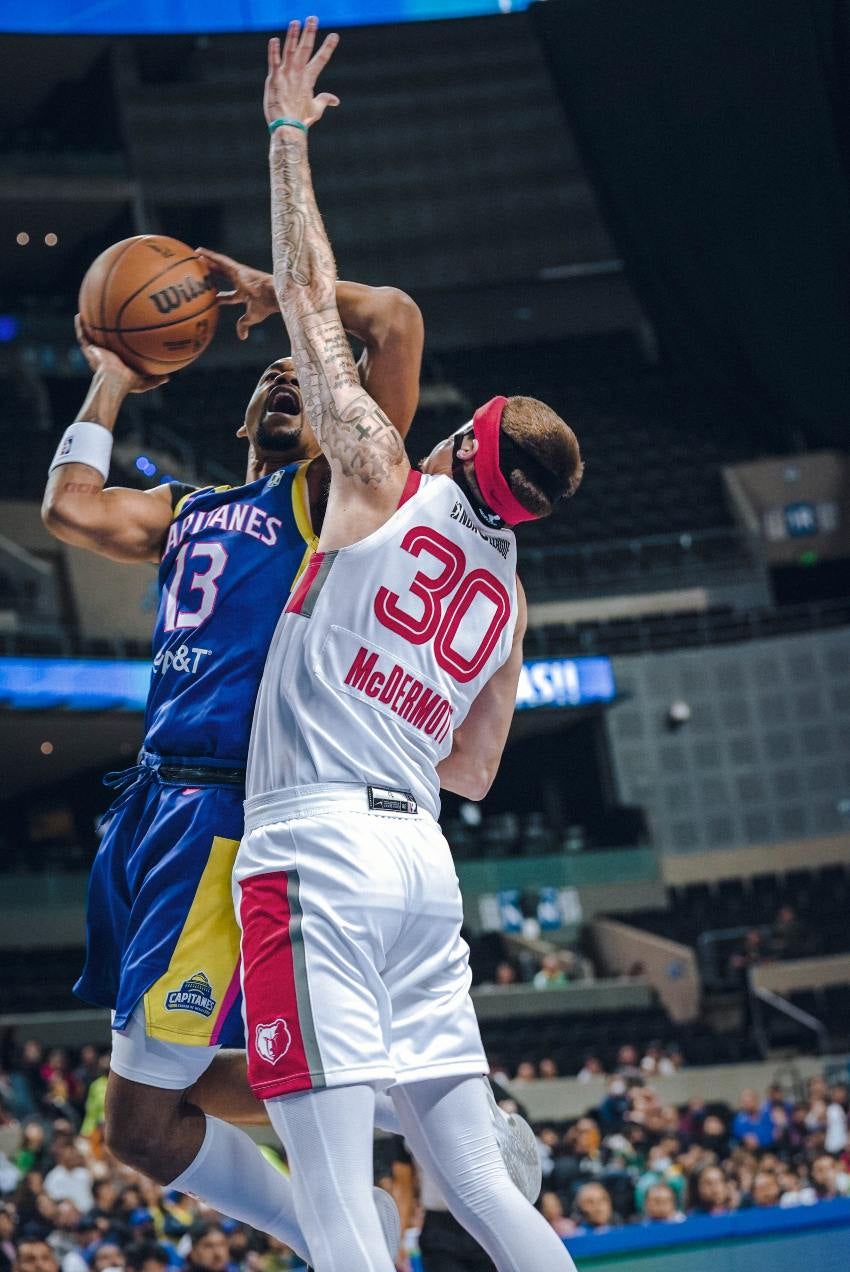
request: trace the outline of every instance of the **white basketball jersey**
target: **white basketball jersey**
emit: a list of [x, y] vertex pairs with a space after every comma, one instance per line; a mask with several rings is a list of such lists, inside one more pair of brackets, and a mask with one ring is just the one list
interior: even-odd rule
[[421, 808], [439, 815], [439, 783], [435, 766], [451, 752], [453, 731], [462, 723], [479, 691], [510, 655], [516, 619], [516, 544], [512, 531], [485, 526], [454, 481], [412, 472], [397, 512], [363, 541], [339, 550], [315, 554], [284, 610], [272, 641], [256, 705], [247, 770], [247, 796], [320, 783], [355, 782], [409, 791]]

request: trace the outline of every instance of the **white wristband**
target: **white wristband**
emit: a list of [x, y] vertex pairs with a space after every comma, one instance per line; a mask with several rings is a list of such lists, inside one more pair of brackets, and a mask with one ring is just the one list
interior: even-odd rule
[[85, 421], [76, 421], [67, 428], [60, 442], [50, 467], [50, 472], [60, 466], [71, 463], [81, 463], [96, 469], [106, 482], [109, 471], [113, 446], [113, 436], [108, 429], [97, 423]]

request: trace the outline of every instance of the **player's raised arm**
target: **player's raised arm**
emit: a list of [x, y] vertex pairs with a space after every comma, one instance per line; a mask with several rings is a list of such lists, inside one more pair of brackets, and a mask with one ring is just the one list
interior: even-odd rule
[[164, 485], [147, 492], [118, 487], [105, 488], [112, 447], [112, 431], [127, 393], [145, 391], [164, 382], [164, 378], [144, 377], [123, 364], [115, 354], [90, 344], [77, 318], [77, 334], [84, 354], [95, 375], [74, 424], [64, 433], [49, 473], [42, 504], [42, 519], [47, 529], [58, 539], [123, 563], [158, 561], [172, 515], [170, 488]]
[[523, 588], [517, 577], [517, 618], [510, 655], [480, 691], [462, 724], [453, 734], [452, 752], [436, 766], [441, 787], [470, 800], [478, 801], [486, 796], [497, 773], [515, 710], [517, 688], [523, 660], [523, 642], [527, 624], [527, 607]]
[[[364, 350], [356, 366], [362, 386], [387, 414], [403, 437], [408, 433], [417, 406], [424, 336], [423, 320], [419, 308], [409, 295], [396, 287], [377, 287], [339, 279], [336, 284], [336, 304], [344, 330], [364, 344]], [[245, 305], [235, 327], [240, 340], [246, 340], [252, 327], [261, 323], [272, 314], [280, 314], [272, 275], [217, 252], [201, 247], [196, 251], [212, 271], [225, 281], [227, 288], [218, 292], [219, 303]]]
[[322, 543], [337, 539], [339, 512], [344, 512], [346, 527], [339, 537], [346, 540], [354, 525], [361, 535], [383, 522], [396, 505], [410, 467], [400, 438], [389, 417], [363, 389], [336, 304], [336, 266], [315, 199], [307, 154], [307, 131], [337, 99], [325, 92], [314, 96], [315, 80], [332, 55], [339, 38], [330, 34], [315, 54], [316, 18], [308, 18], [302, 33], [298, 22], [291, 22], [282, 52], [279, 40], [271, 39], [264, 103], [267, 122], [273, 127], [270, 150], [273, 265], [275, 288], [292, 344], [292, 351], [308, 417], [331, 467], [333, 482]]

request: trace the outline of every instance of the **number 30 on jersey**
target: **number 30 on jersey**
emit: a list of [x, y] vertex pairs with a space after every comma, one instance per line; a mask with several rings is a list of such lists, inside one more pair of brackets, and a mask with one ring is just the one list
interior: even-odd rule
[[485, 667], [511, 614], [511, 599], [501, 581], [482, 567], [466, 572], [466, 556], [460, 547], [431, 527], [417, 526], [408, 530], [401, 542], [400, 548], [417, 558], [425, 554], [437, 565], [437, 571], [418, 570], [408, 589], [420, 604], [420, 613], [412, 613], [402, 604], [400, 596], [385, 587], [380, 588], [374, 600], [374, 612], [382, 625], [413, 644], [423, 644], [433, 639], [435, 656], [441, 668], [462, 684], [474, 679]]

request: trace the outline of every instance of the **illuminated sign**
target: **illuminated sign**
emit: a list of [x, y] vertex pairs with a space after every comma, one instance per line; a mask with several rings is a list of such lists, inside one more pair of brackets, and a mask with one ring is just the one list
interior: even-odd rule
[[613, 701], [616, 691], [613, 669], [610, 658], [604, 656], [546, 659], [524, 661], [517, 690], [517, 709], [523, 709], [547, 706], [572, 707]]
[[[0, 709], [102, 711], [109, 710], [144, 711], [151, 677], [151, 664], [135, 660], [0, 657]], [[607, 657], [578, 657], [547, 660], [538, 659], [524, 662], [517, 691], [517, 710], [546, 706], [573, 707], [612, 701], [616, 695], [612, 664]]]
[[[101, 0], [93, 4], [88, 0], [30, 0], [26, 5], [4, 0], [0, 9], [0, 30], [7, 32], [58, 34], [145, 33], [205, 33], [233, 31], [282, 31], [291, 12], [274, 0], [182, 0], [178, 5], [171, 0]], [[339, 27], [429, 19], [443, 19], [503, 13], [525, 9], [529, 0], [351, 0], [325, 0], [319, 11], [324, 30]]]
[[78, 658], [20, 658], [0, 657], [0, 707], [34, 710], [102, 711], [107, 710], [144, 711], [151, 675], [150, 663], [133, 660], [99, 660]]

